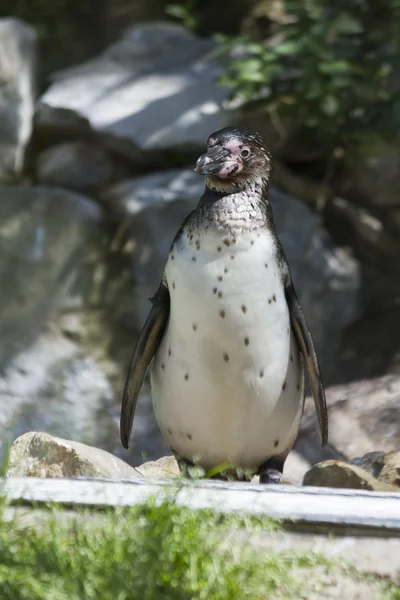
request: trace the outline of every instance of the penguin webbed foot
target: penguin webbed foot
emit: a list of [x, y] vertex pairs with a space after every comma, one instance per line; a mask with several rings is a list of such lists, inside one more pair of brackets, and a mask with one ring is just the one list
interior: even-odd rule
[[260, 484], [281, 484], [284, 464], [286, 458], [278, 457], [271, 457], [260, 467], [258, 472]]

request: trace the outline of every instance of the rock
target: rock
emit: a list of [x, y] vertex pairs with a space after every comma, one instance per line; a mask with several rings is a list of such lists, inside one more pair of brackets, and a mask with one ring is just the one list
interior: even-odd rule
[[42, 187], [14, 187], [0, 186], [0, 278], [2, 290], [0, 297], [0, 365], [3, 369], [17, 351], [21, 351], [32, 341], [56, 306], [62, 291], [83, 249], [99, 224], [100, 214], [97, 206], [84, 196], [60, 190]]
[[34, 138], [39, 145], [53, 145], [60, 141], [74, 140], [77, 138], [81, 140], [91, 140], [95, 142], [97, 135], [91, 128], [89, 121], [72, 110], [61, 108], [53, 107], [39, 101], [36, 106], [34, 118]]
[[331, 387], [327, 389], [327, 399], [329, 418], [329, 437], [330, 445], [321, 449], [317, 421], [313, 403], [311, 399], [307, 399], [299, 437], [295, 446], [296, 450], [305, 457], [313, 464], [328, 459], [350, 459], [370, 452], [381, 451], [385, 453], [397, 450], [400, 446], [400, 413], [399, 409], [400, 393], [400, 375], [387, 375], [386, 376], [370, 380], [362, 380], [349, 384]]
[[70, 142], [51, 147], [42, 152], [38, 158], [36, 168], [37, 181], [41, 184], [45, 184], [80, 190], [91, 188], [100, 188], [110, 183], [118, 171], [112, 159], [105, 150], [85, 142]]
[[54, 437], [46, 433], [30, 432], [15, 440], [10, 449], [7, 476], [27, 477], [100, 477], [133, 478], [142, 477], [138, 471], [123, 461], [103, 450], [72, 441]]
[[379, 481], [373, 477], [366, 471], [358, 466], [339, 461], [332, 460], [328, 460], [313, 466], [305, 475], [303, 481], [304, 486], [312, 486], [357, 489], [367, 490], [380, 492], [385, 491], [398, 491], [395, 487], [386, 483]]
[[168, 450], [160, 435], [153, 415], [148, 387], [144, 385], [135, 420], [133, 443], [128, 452], [121, 447], [119, 432], [120, 397], [136, 333], [126, 325], [134, 320], [135, 306], [132, 300], [132, 273], [127, 261], [112, 251], [110, 238], [101, 228], [99, 208], [85, 196], [52, 188], [38, 187], [4, 187], [0, 189], [0, 363], [0, 462], [7, 443], [25, 432], [43, 430], [58, 437], [71, 439], [107, 450], [134, 464], [139, 464], [143, 451], [152, 459], [166, 454]]
[[400, 452], [398, 451], [386, 454], [384, 458], [384, 463], [381, 471], [380, 471], [378, 479], [381, 481], [391, 485], [400, 488]]
[[144, 463], [135, 469], [141, 474], [146, 477], [162, 478], [171, 477], [177, 477], [181, 476], [178, 464], [174, 456], [165, 456], [155, 461], [151, 461]]
[[222, 72], [222, 68], [216, 61], [212, 54], [215, 49], [215, 42], [199, 38], [181, 26], [169, 23], [151, 23], [129, 28], [122, 38], [96, 58], [78, 66], [55, 74], [52, 84], [42, 97], [42, 102], [52, 107], [70, 109], [88, 120], [94, 131], [100, 133], [103, 143], [135, 161], [141, 161], [143, 151], [162, 152], [172, 150], [180, 154], [203, 149], [209, 133], [227, 125], [233, 117], [220, 108], [229, 91], [217, 85], [216, 79]]
[[0, 180], [6, 180], [21, 173], [24, 163], [25, 150], [31, 135], [34, 109], [34, 100], [35, 88], [37, 84], [36, 75], [37, 42], [34, 30], [20, 20], [11, 18], [2, 18], [0, 24]]
[[384, 465], [385, 457], [386, 456], [384, 452], [377, 451], [373, 452], [370, 452], [362, 457], [358, 457], [348, 461], [349, 463], [360, 467], [366, 471], [375, 478], [378, 479]]
[[[334, 247], [327, 233], [322, 229], [315, 214], [301, 202], [271, 186], [270, 198], [279, 235], [286, 253], [301, 302], [312, 332], [325, 375], [334, 373], [334, 356], [344, 327], [358, 315], [358, 300], [360, 276], [358, 263], [345, 253]], [[103, 196], [103, 202], [121, 215], [125, 212], [130, 221], [130, 236], [133, 247], [132, 259], [134, 277], [137, 284], [135, 303], [138, 307], [138, 323], [143, 323], [149, 309], [148, 298], [153, 295], [159, 283], [171, 243], [182, 222], [191, 210], [195, 208], [204, 189], [204, 181], [191, 169], [173, 169], [124, 181], [111, 187]]]

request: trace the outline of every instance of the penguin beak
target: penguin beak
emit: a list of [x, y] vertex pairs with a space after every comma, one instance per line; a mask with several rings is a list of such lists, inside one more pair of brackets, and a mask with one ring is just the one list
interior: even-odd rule
[[201, 175], [214, 175], [220, 172], [224, 167], [230, 154], [229, 150], [223, 147], [219, 146], [212, 146], [208, 151], [208, 152], [200, 156], [196, 163], [194, 171]]

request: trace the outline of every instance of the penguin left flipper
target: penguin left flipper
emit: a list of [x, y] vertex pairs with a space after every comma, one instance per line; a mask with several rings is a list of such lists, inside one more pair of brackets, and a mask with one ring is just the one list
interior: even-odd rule
[[310, 331], [306, 320], [300, 305], [290, 276], [287, 277], [285, 288], [286, 299], [289, 310], [292, 327], [307, 369], [309, 379], [318, 419], [321, 439], [321, 445], [325, 446], [328, 440], [328, 419], [325, 392], [320, 373], [319, 365]]
[[168, 320], [170, 311], [170, 297], [168, 289], [162, 282], [156, 294], [152, 299], [153, 306], [142, 330], [132, 357], [123, 395], [121, 412], [120, 427], [120, 434], [123, 447], [128, 448], [137, 400], [146, 372], [156, 352], [163, 337]]

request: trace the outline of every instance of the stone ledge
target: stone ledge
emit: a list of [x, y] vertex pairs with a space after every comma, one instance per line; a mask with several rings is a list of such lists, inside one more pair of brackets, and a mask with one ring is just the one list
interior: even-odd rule
[[223, 513], [236, 512], [265, 515], [281, 520], [292, 528], [309, 532], [328, 531], [338, 534], [374, 535], [400, 537], [400, 493], [385, 493], [323, 488], [299, 488], [292, 486], [257, 485], [242, 483], [227, 483], [207, 481], [163, 480], [140, 479], [134, 480], [84, 479], [47, 479], [10, 477], [1, 483], [4, 494], [14, 504], [22, 503], [37, 506], [43, 503], [54, 502], [71, 507], [86, 506], [101, 508], [109, 506], [130, 506], [142, 503], [155, 495], [161, 498], [172, 498], [180, 505], [195, 509], [210, 508]]

